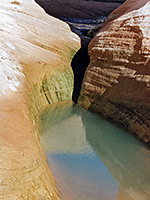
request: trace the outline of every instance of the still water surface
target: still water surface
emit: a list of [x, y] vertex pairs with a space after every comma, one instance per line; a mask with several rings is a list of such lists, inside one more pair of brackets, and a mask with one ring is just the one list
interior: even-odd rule
[[65, 101], [60, 103], [56, 103], [46, 108], [41, 112], [40, 121], [41, 143], [45, 151], [49, 165], [54, 176], [57, 188], [58, 188], [62, 200], [150, 200], [150, 153], [149, 148], [140, 141], [131, 135], [102, 119], [96, 115], [77, 106], [74, 106], [71, 101]]

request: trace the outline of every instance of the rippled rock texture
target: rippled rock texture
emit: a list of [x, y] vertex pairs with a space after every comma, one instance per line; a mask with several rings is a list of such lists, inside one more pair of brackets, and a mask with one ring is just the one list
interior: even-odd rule
[[90, 63], [86, 71], [83, 82], [81, 94], [79, 100], [79, 104], [106, 117], [116, 122], [137, 135], [146, 143], [150, 143], [150, 103], [149, 99], [150, 95], [150, 0], [128, 0], [111, 14], [103, 25], [99, 27], [99, 31], [91, 42], [89, 46]]
[[74, 35], [66, 24], [52, 17], [50, 17], [32, 0], [20, 0], [16, 1], [10, 0], [1, 0], [0, 9], [0, 97], [0, 199], [7, 200], [56, 200], [60, 199], [52, 176], [47, 164], [45, 155], [39, 143], [38, 134], [35, 127], [35, 118], [37, 118], [38, 112], [41, 107], [50, 103], [61, 100], [71, 98], [73, 83], [73, 76], [70, 64], [71, 58], [79, 46], [79, 41], [78, 37]]

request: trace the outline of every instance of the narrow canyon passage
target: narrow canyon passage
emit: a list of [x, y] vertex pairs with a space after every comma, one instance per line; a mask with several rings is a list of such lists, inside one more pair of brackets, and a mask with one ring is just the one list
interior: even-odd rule
[[[41, 142], [46, 153], [47, 159], [53, 174], [62, 200], [75, 200], [79, 199], [94, 200], [122, 200], [126, 199], [131, 200], [149, 200], [150, 177], [149, 168], [150, 160], [148, 147], [144, 145], [138, 140], [131, 135], [101, 119], [95, 115], [88, 112], [73, 105], [71, 101], [66, 103], [64, 102], [51, 105], [44, 110], [41, 114], [40, 122]], [[83, 25], [78, 18], [72, 17], [68, 23], [73, 31], [77, 32], [81, 39], [81, 48], [72, 60], [72, 68], [74, 72], [74, 86], [73, 99], [76, 103], [80, 92], [81, 86], [85, 71], [89, 63], [88, 50], [88, 44], [93, 36], [87, 34], [89, 29]], [[63, 17], [64, 22], [68, 20], [67, 18]], [[78, 25], [75, 28], [74, 24]], [[95, 25], [99, 25], [102, 21], [100, 23]]]
[[74, 0], [65, 0], [61, 1], [57, 0], [46, 0], [48, 1], [40, 0], [35, 0], [45, 11], [47, 13], [50, 15], [55, 17], [67, 23], [70, 27], [72, 32], [76, 33], [80, 38], [81, 42], [81, 47], [77, 52], [73, 58], [71, 64], [72, 69], [74, 74], [74, 82], [72, 100], [76, 103], [77, 103], [81, 88], [82, 83], [86, 69], [87, 68], [90, 61], [89, 59], [88, 52], [88, 47], [89, 43], [94, 36], [94, 35], [91, 30], [99, 26], [114, 9], [121, 5], [124, 1], [124, 0], [113, 1], [113, 0], [88, 1], [82, 0], [78, 1]]
[[[128, 89], [124, 93], [116, 87], [116, 93], [110, 93], [110, 97], [121, 99], [125, 102], [129, 102], [129, 110], [117, 102], [111, 105], [111, 101], [100, 103], [99, 95], [95, 97], [96, 91], [87, 93], [80, 90], [85, 71], [89, 63], [89, 54], [91, 63], [91, 56], [88, 45], [99, 25], [105, 20], [109, 22], [122, 13], [120, 10], [106, 19], [109, 14], [123, 2], [123, 0], [94, 0], [35, 0], [1, 0], [0, 9], [0, 35], [0, 44], [1, 48], [0, 65], [0, 153], [0, 199], [7, 200], [61, 200], [81, 200], [149, 200], [150, 182], [149, 167], [150, 161], [148, 148], [138, 140], [124, 131], [101, 119], [97, 116], [79, 107], [79, 103], [92, 111], [90, 104], [95, 100], [95, 106], [93, 110], [97, 112], [98, 108], [106, 108], [106, 111], [111, 111], [113, 117], [109, 116], [110, 120], [116, 118], [121, 122], [125, 122], [125, 127], [129, 126], [134, 128], [138, 126], [147, 131], [147, 135], [143, 135], [143, 129], [140, 133], [146, 143], [150, 138], [149, 134], [150, 120], [149, 113], [150, 76], [142, 69], [143, 63], [149, 73], [149, 24], [149, 15], [150, 5], [148, 0], [128, 0], [124, 11], [131, 11], [132, 19], [135, 19], [133, 10], [137, 16], [137, 20], [130, 20], [130, 30], [133, 37], [131, 48], [137, 42], [136, 48], [131, 50], [141, 53], [143, 49], [144, 54], [133, 54], [131, 62], [135, 68], [139, 66], [132, 62], [140, 61], [140, 72], [136, 75], [126, 79], [128, 85], [122, 88]], [[112, 75], [109, 79], [105, 78], [94, 69], [89, 74], [99, 75], [100, 80], [92, 76], [88, 77], [98, 85], [91, 87], [102, 91], [98, 81], [108, 84], [107, 80], [114, 82], [114, 70], [110, 69], [108, 75]], [[102, 66], [103, 60], [107, 67], [113, 59], [106, 61], [107, 53], [99, 59], [101, 64], [96, 66]], [[77, 102], [79, 94], [85, 101], [79, 98], [77, 107], [71, 102], [74, 81], [73, 101]], [[143, 32], [146, 36], [141, 44], [141, 34], [139, 34], [139, 22]], [[126, 73], [126, 68], [118, 67], [123, 77], [122, 82]], [[119, 113], [123, 114], [128, 123], [115, 112], [117, 108]], [[131, 92], [140, 85], [137, 90], [138, 96]], [[132, 94], [129, 99], [125, 99], [129, 91], [128, 88]], [[126, 44], [122, 55], [127, 55]], [[64, 7], [65, 1], [72, 9]], [[99, 41], [98, 45], [103, 44], [105, 38]], [[116, 33], [119, 24], [114, 23]], [[134, 71], [128, 68], [129, 76]], [[137, 109], [131, 110], [133, 103]], [[44, 4], [42, 9], [36, 2], [38, 1], [40, 5]], [[128, 7], [130, 1], [135, 4]], [[123, 63], [129, 60], [121, 58]], [[121, 25], [126, 21], [121, 18]], [[138, 97], [132, 104], [133, 97]], [[56, 12], [52, 15], [49, 11]], [[144, 72], [144, 77], [139, 74]], [[135, 83], [128, 81], [133, 79]], [[79, 36], [81, 40], [81, 50], [80, 43]], [[38, 123], [40, 128], [36, 128]], [[74, 71], [74, 80], [72, 68]], [[39, 134], [40, 129], [41, 138]]]
[[64, 101], [59, 103], [55, 103], [47, 107], [41, 112], [39, 125], [41, 134], [41, 143], [45, 151], [49, 165], [53, 174], [62, 200], [75, 200], [79, 199], [86, 200], [120, 200], [124, 199], [129, 200], [149, 200], [150, 192], [150, 174], [149, 170], [150, 160], [150, 156], [149, 148], [136, 138], [124, 131], [105, 121], [94, 114], [79, 107], [74, 105], [71, 101]]

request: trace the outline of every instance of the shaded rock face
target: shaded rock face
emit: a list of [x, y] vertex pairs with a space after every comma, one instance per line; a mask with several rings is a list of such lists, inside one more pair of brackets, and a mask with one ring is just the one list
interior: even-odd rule
[[124, 0], [87, 0], [85, 1], [90, 1], [103, 2], [117, 2], [122, 3], [126, 1]]
[[117, 1], [117, 2], [113, 0], [108, 2], [103, 1], [90, 1], [82, 0], [78, 1], [74, 0], [35, 0], [40, 6], [44, 8], [44, 9], [47, 13], [64, 21], [69, 25], [72, 31], [79, 35], [82, 40], [83, 38], [84, 32], [92, 29], [95, 28], [100, 25], [113, 10], [119, 6], [122, 2], [123, 1]]
[[82, 40], [87, 31], [91, 30], [91, 29], [95, 28], [101, 24], [111, 12], [124, 2], [125, 1], [115, 1], [113, 0], [109, 1], [105, 0], [97, 1], [90, 1], [82, 0], [78, 1], [74, 0], [35, 0], [40, 6], [44, 8], [44, 9], [47, 13], [64, 21], [70, 26], [71, 30], [77, 34], [81, 39]]
[[89, 46], [90, 63], [85, 73], [82, 89], [78, 103], [83, 106], [104, 116], [121, 125], [130, 131], [136, 134], [146, 143], [150, 143], [150, 103], [149, 99], [150, 95], [150, 45], [150, 4], [149, 0], [142, 1], [128, 0], [111, 14], [103, 25], [98, 29], [100, 29], [98, 33], [90, 43]]
[[111, 12], [117, 7], [121, 4], [119, 3], [123, 1], [113, 1], [113, 0], [108, 2], [102, 1], [96, 2], [98, 1], [88, 1], [82, 0], [78, 1], [74, 0], [35, 0], [36, 2], [44, 8], [47, 13], [55, 17], [64, 17], [81, 18], [94, 19], [99, 17], [97, 16], [106, 16]]

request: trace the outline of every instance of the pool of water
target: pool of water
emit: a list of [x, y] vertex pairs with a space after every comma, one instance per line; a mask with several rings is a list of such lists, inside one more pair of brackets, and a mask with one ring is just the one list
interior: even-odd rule
[[74, 105], [71, 101], [65, 101], [60, 103], [56, 103], [47, 107], [41, 112], [39, 125], [41, 136], [41, 142], [47, 157], [48, 163], [54, 176], [56, 184], [62, 200], [150, 200], [150, 153], [149, 148], [136, 138], [126, 132], [102, 119], [96, 115], [79, 107]]

